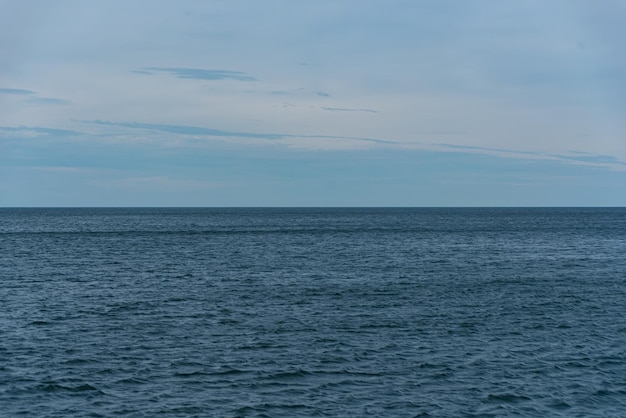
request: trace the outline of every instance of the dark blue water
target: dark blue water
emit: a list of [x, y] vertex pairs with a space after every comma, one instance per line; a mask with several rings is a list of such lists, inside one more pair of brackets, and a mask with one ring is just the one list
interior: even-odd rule
[[626, 209], [0, 209], [0, 415], [48, 417], [331, 416], [448, 417], [471, 416], [626, 416]]

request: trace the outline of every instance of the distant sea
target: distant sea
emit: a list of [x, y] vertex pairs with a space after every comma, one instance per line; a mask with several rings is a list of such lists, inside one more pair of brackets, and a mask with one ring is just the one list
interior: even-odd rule
[[498, 417], [505, 416], [626, 417], [626, 208], [211, 209], [0, 209], [0, 416], [65, 417], [365, 417]]

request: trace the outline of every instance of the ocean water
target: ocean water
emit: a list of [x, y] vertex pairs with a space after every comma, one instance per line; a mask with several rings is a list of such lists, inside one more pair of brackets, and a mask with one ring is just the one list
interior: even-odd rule
[[48, 417], [246, 417], [318, 416], [442, 417], [503, 416], [626, 417], [626, 209], [486, 209], [431, 209], [0, 209], [0, 416]]

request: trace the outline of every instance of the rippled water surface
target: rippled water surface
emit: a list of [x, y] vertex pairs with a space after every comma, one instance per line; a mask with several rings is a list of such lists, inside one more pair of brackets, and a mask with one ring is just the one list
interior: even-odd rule
[[403, 416], [626, 416], [626, 209], [0, 209], [0, 415], [48, 417], [85, 416], [177, 417], [200, 416]]

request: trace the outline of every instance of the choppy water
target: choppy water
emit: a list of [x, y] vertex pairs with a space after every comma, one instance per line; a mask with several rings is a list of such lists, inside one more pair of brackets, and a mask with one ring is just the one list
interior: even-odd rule
[[50, 417], [83, 416], [181, 417], [196, 416], [436, 416], [626, 416], [626, 209], [0, 209], [0, 415]]

